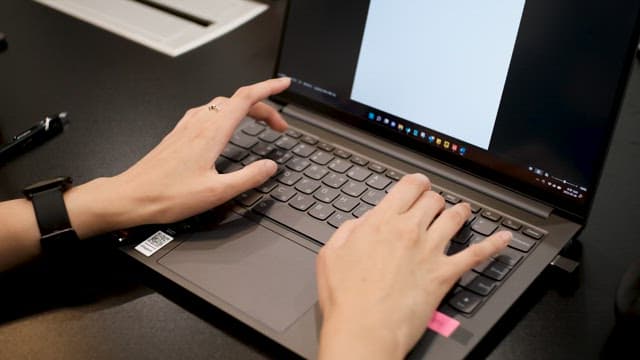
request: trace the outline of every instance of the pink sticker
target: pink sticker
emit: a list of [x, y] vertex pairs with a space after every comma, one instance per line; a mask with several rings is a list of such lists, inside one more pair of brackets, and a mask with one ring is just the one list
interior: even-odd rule
[[460, 322], [440, 312], [436, 311], [428, 325], [428, 328], [434, 331], [447, 338], [457, 329], [460, 324]]

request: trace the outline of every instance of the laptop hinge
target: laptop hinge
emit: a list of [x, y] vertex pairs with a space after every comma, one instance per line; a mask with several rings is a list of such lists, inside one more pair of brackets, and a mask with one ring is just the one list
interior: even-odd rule
[[[349, 140], [364, 146], [381, 151], [387, 155], [424, 170], [429, 173], [433, 173], [464, 186], [543, 218], [548, 218], [552, 212], [553, 208], [485, 181], [478, 181], [469, 174], [462, 176], [461, 172], [435, 161], [424, 161], [424, 157], [409, 153], [404, 149], [395, 144], [382, 146], [380, 139], [373, 136], [351, 136]], [[312, 112], [294, 105], [289, 104], [282, 108], [283, 113], [340, 136], [347, 130], [352, 131], [362, 131], [347, 125], [339, 123], [332, 119]]]

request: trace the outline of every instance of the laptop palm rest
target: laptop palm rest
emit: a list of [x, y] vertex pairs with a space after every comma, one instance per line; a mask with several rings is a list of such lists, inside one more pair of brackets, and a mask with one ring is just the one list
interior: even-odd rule
[[315, 253], [254, 222], [234, 214], [215, 229], [190, 235], [178, 246], [160, 259], [159, 263], [205, 291], [231, 305], [278, 332], [284, 331], [312, 306], [317, 302], [317, 294], [315, 276]]

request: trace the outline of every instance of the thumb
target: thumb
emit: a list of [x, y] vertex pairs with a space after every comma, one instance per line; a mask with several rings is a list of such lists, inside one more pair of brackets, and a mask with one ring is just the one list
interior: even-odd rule
[[260, 160], [250, 164], [239, 170], [229, 173], [216, 176], [216, 181], [223, 187], [224, 191], [222, 202], [225, 202], [250, 189], [257, 187], [274, 175], [277, 169], [277, 165], [273, 160]]

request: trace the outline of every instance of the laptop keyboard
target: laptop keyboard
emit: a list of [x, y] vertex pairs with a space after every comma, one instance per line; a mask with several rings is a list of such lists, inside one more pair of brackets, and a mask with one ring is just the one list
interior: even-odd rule
[[[235, 199], [238, 204], [274, 221], [321, 244], [325, 243], [339, 226], [347, 220], [358, 218], [378, 204], [404, 174], [300, 131], [291, 129], [284, 133], [279, 133], [258, 122], [249, 122], [235, 132], [227, 146], [215, 164], [217, 171], [224, 173], [233, 172], [259, 159], [266, 158], [274, 160], [278, 165], [277, 174], [260, 186], [240, 195]], [[445, 300], [449, 306], [466, 316], [471, 316], [507, 278], [512, 271], [537, 245], [544, 236], [544, 232], [474, 202], [434, 186], [433, 190], [440, 193], [446, 201], [446, 208], [465, 201], [471, 204], [472, 213], [464, 226], [451, 241], [446, 251], [450, 256], [498, 231], [507, 230], [512, 232], [513, 238], [508, 248], [466, 273]]]

